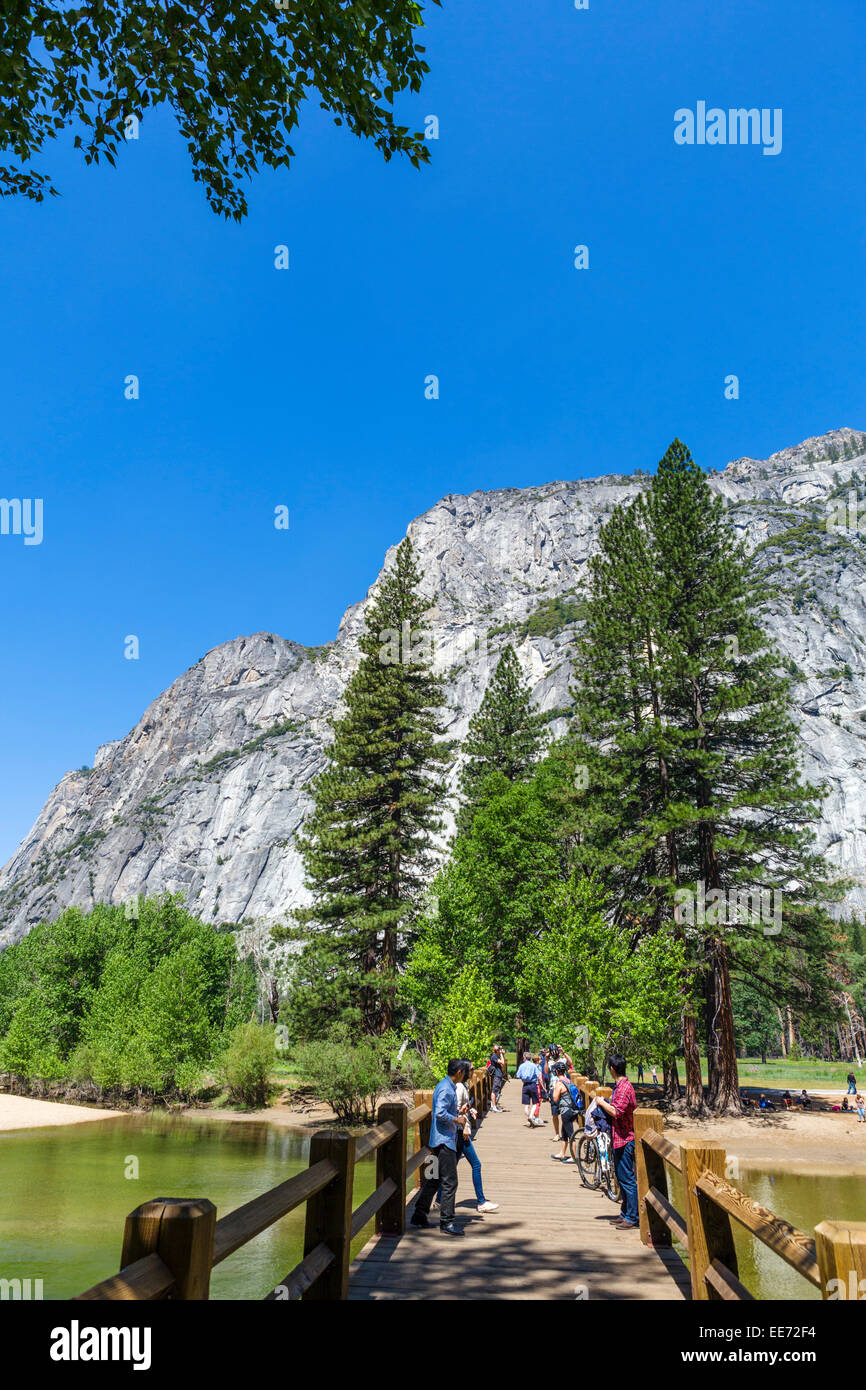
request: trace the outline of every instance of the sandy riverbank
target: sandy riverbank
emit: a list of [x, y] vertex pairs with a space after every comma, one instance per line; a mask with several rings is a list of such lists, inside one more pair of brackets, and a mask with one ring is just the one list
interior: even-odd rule
[[[222, 1108], [189, 1108], [183, 1112], [186, 1118], [193, 1120], [209, 1121], [215, 1119], [231, 1122], [244, 1123], [264, 1121], [279, 1127], [311, 1132], [322, 1127], [337, 1125], [337, 1120], [331, 1107], [325, 1103], [306, 1100], [298, 1105], [281, 1101], [264, 1108], [250, 1111]], [[411, 1106], [413, 1102], [412, 1093], [397, 1091], [383, 1094], [378, 1103], [403, 1102]]]
[[667, 1115], [663, 1132], [674, 1142], [683, 1139], [699, 1139], [720, 1144], [724, 1148], [729, 1159], [736, 1158], [743, 1167], [754, 1170], [783, 1172], [806, 1170], [816, 1173], [863, 1176], [866, 1180], [866, 1124], [858, 1124], [856, 1113], [852, 1116], [842, 1113], [822, 1112], [808, 1113], [777, 1112], [733, 1117], [714, 1117], [700, 1122], [685, 1116]]
[[126, 1112], [75, 1104], [60, 1103], [0, 1093], [0, 1133], [4, 1132], [70, 1124], [116, 1118]]

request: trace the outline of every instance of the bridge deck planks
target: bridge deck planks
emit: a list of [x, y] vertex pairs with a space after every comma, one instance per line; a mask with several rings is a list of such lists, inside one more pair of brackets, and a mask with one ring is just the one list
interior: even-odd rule
[[439, 1235], [434, 1209], [429, 1231], [408, 1227], [403, 1238], [373, 1237], [352, 1263], [348, 1298], [355, 1301], [430, 1299], [575, 1299], [583, 1295], [590, 1300], [681, 1300], [688, 1296], [689, 1277], [675, 1251], [644, 1248], [637, 1232], [613, 1230], [618, 1208], [603, 1195], [582, 1187], [576, 1166], [551, 1163], [552, 1123], [530, 1131], [519, 1103], [519, 1087], [512, 1081], [504, 1090], [506, 1113], [487, 1115], [474, 1141], [483, 1165], [484, 1187], [489, 1200], [500, 1202], [499, 1212], [486, 1216], [477, 1215], [468, 1161], [459, 1163], [458, 1218], [466, 1223], [464, 1240]]

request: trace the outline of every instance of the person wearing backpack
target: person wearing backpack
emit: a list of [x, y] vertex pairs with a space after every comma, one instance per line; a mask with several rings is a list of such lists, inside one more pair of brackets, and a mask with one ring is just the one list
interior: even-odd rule
[[526, 1051], [516, 1073], [516, 1078], [522, 1082], [522, 1097], [521, 1102], [524, 1107], [528, 1125], [532, 1127], [540, 1127], [542, 1121], [533, 1115], [533, 1110], [540, 1107], [540, 1088], [536, 1068], [530, 1052]]
[[560, 1127], [561, 1148], [559, 1154], [553, 1153], [550, 1157], [556, 1162], [575, 1163], [574, 1146], [574, 1128], [582, 1102], [576, 1086], [568, 1080], [565, 1061], [557, 1061], [554, 1065], [553, 1081], [551, 1093], [552, 1101], [557, 1105]]

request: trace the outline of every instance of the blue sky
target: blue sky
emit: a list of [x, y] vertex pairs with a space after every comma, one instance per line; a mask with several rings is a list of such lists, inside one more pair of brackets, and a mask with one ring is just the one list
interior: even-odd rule
[[[428, 79], [423, 93], [400, 104], [408, 124], [439, 116], [430, 168], [384, 163], [311, 104], [302, 116], [292, 171], [261, 176], [249, 189], [250, 215], [240, 228], [211, 214], [168, 114], [149, 116], [114, 170], [87, 168], [65, 142], [42, 158], [64, 195], [40, 205], [0, 202], [0, 430], [0, 496], [44, 498], [43, 544], [0, 535], [2, 625], [0, 863], [15, 849], [56, 780], [136, 722], [148, 702], [209, 648], [239, 634], [267, 629], [310, 645], [330, 640], [347, 605], [362, 596], [409, 520], [445, 494], [652, 467], [676, 434], [708, 468], [744, 454], [760, 456], [843, 424], [866, 430], [863, 362], [866, 119], [858, 75], [866, 28], [862, 0], [733, 0], [717, 3], [594, 0], [581, 12], [568, 0], [453, 0], [427, 14]], [[673, 112], [697, 104], [783, 109], [783, 149], [775, 158], [754, 147], [676, 146]], [[289, 245], [291, 269], [274, 270], [274, 246]], [[273, 529], [273, 508], [290, 507], [290, 531]], [[573, 269], [574, 245], [590, 247], [590, 269]], [[123, 638], [139, 635], [140, 660], [124, 660]], [[140, 377], [140, 400], [123, 398], [127, 374]], [[424, 400], [424, 379], [440, 377], [440, 400]], [[723, 398], [727, 374], [739, 375], [740, 399]]]

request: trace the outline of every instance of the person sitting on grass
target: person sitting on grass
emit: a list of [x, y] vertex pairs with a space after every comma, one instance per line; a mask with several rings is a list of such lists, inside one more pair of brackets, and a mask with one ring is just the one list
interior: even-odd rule
[[786, 1109], [792, 1108], [793, 1100], [790, 1091], [787, 1088], [783, 1095], [782, 1100]]
[[798, 1104], [804, 1109], [811, 1108], [811, 1101], [805, 1088], [801, 1091], [801, 1094], [798, 1100]]

